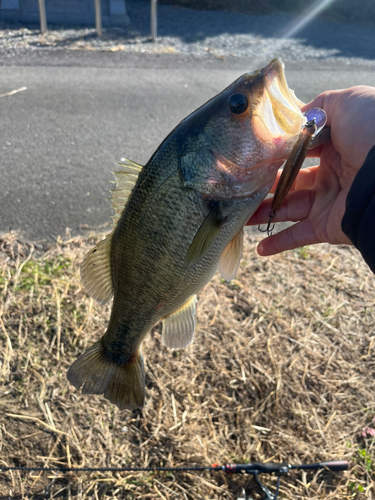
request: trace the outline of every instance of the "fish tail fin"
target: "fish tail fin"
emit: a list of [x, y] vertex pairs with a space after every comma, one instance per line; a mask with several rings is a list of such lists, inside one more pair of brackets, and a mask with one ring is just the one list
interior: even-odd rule
[[133, 355], [131, 359], [124, 361], [122, 356], [113, 354], [106, 350], [100, 339], [80, 356], [70, 367], [67, 374], [68, 379], [76, 389], [82, 388], [82, 394], [103, 394], [106, 399], [115, 404], [121, 409], [131, 409], [142, 408], [144, 404], [145, 381], [143, 357], [140, 350]]

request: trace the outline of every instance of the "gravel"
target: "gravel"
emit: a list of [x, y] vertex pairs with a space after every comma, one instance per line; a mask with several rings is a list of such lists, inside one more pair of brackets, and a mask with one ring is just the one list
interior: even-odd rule
[[282, 13], [262, 16], [219, 11], [199, 11], [186, 8], [163, 5], [158, 5], [158, 40], [153, 44], [150, 38], [150, 6], [149, 2], [127, 0], [127, 8], [131, 23], [126, 27], [104, 28], [102, 37], [97, 36], [94, 27], [73, 27], [49, 26], [48, 34], [42, 35], [37, 25], [22, 26], [18, 25], [11, 26], [0, 22], [0, 54], [12, 55], [32, 51], [80, 50], [156, 54], [181, 54], [204, 58], [251, 57], [271, 58], [277, 55], [288, 61], [318, 60], [322, 61], [341, 60], [345, 63], [359, 62], [371, 66], [375, 66], [375, 31], [373, 27], [332, 22], [315, 19], [288, 39], [287, 34], [297, 25], [299, 18], [292, 15]]

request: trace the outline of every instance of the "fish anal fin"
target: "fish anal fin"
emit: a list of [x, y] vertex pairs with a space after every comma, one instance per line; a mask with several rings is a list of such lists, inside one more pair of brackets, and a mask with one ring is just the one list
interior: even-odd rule
[[115, 228], [123, 210], [127, 203], [133, 188], [137, 181], [139, 173], [140, 173], [143, 167], [140, 165], [130, 160], [126, 160], [119, 164], [123, 167], [121, 171], [113, 172], [116, 186], [111, 192], [112, 206], [114, 213], [112, 217], [112, 227]]
[[221, 255], [218, 265], [218, 269], [222, 277], [228, 282], [232, 280], [235, 276], [237, 272], [240, 261], [242, 257], [243, 245], [243, 228], [230, 242], [225, 248]]
[[110, 256], [112, 239], [112, 232], [105, 239], [101, 241], [92, 249], [87, 253], [81, 266], [81, 279], [84, 286], [89, 295], [95, 299], [98, 303], [103, 304], [107, 303], [113, 295], [113, 285], [112, 281]]
[[115, 356], [108, 354], [103, 346], [100, 340], [94, 344], [75, 361], [68, 370], [67, 377], [70, 383], [77, 389], [82, 388], [82, 394], [103, 394], [106, 399], [117, 406], [121, 409], [131, 409], [142, 408], [144, 404], [145, 381], [143, 357], [140, 351], [135, 354], [129, 362], [119, 362], [122, 356], [118, 356], [119, 360], [114, 360]]
[[163, 318], [162, 335], [162, 340], [165, 345], [170, 348], [185, 348], [192, 342], [195, 329], [196, 303], [196, 295], [193, 295], [182, 307], [167, 317]]
[[185, 263], [186, 267], [199, 261], [209, 249], [216, 238], [225, 220], [220, 215], [218, 205], [212, 208], [196, 234], [190, 246], [185, 259]]

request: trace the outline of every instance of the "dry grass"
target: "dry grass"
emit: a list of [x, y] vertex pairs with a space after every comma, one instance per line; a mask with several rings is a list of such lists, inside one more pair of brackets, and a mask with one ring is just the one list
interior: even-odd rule
[[[218, 276], [200, 293], [195, 341], [187, 350], [170, 351], [161, 344], [158, 326], [144, 344], [147, 374], [146, 405], [142, 412], [120, 411], [101, 398], [80, 395], [66, 381], [66, 371], [71, 362], [90, 344], [104, 332], [110, 308], [101, 308], [87, 297], [79, 282], [79, 265], [84, 254], [95, 242], [76, 239], [54, 245], [45, 253], [37, 252], [31, 244], [19, 242], [14, 234], [0, 239], [0, 461], [4, 466], [171, 466], [269, 460], [296, 463], [347, 458], [351, 463], [351, 470], [342, 474], [294, 474], [283, 478], [279, 497], [290, 499], [310, 498], [315, 499], [375, 498], [375, 461], [374, 438], [361, 436], [364, 428], [374, 426], [375, 404], [375, 330], [374, 325], [375, 279], [354, 249], [323, 245], [286, 253], [272, 258], [257, 258], [254, 239], [248, 235], [243, 260], [236, 280], [227, 285]], [[225, 477], [222, 473], [75, 473], [63, 474], [3, 472], [0, 476], [0, 494], [21, 498], [234, 499], [250, 478], [244, 476]], [[263, 477], [268, 486], [275, 484], [273, 477]]]

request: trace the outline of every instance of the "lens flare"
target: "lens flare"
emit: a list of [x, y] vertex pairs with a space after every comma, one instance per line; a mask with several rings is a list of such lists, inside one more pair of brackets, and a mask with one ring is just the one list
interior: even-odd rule
[[283, 30], [282, 37], [283, 39], [287, 39], [291, 37], [300, 31], [313, 19], [317, 16], [324, 10], [336, 1], [334, 0], [319, 0], [316, 1], [294, 21], [288, 26]]

